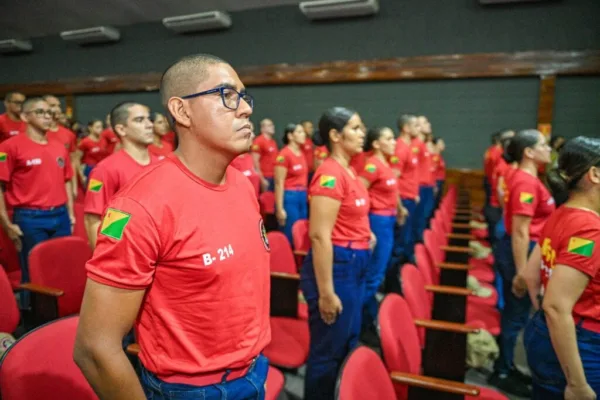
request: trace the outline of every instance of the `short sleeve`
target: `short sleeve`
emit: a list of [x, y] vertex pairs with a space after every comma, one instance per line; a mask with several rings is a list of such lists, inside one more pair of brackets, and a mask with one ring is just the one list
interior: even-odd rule
[[256, 138], [251, 147], [251, 152], [255, 153], [260, 154], [261, 150], [260, 142], [259, 138]]
[[275, 166], [279, 166], [288, 169], [289, 167], [290, 162], [289, 157], [285, 157], [287, 156], [282, 152], [281, 151], [277, 157], [276, 156]]
[[69, 153], [72, 153], [76, 151], [77, 147], [77, 137], [73, 131], [68, 130], [69, 136], [69, 140], [68, 147], [67, 149]]
[[64, 153], [63, 156], [65, 160], [63, 171], [64, 171], [64, 178], [65, 182], [71, 180], [73, 176], [73, 170], [69, 154], [67, 153], [65, 149], [61, 147], [61, 149]]
[[336, 173], [329, 171], [317, 171], [311, 184], [310, 191], [310, 196], [323, 196], [332, 198], [341, 201], [345, 198], [345, 183], [338, 173]]
[[14, 156], [11, 151], [11, 147], [4, 142], [3, 144], [0, 144], [0, 181], [4, 182], [8, 182], [10, 181], [15, 161]]
[[379, 177], [381, 172], [380, 168], [378, 168], [376, 164], [371, 162], [367, 162], [361, 171], [360, 170], [359, 176], [365, 179], [371, 184], [378, 180]]
[[109, 178], [109, 175], [103, 165], [100, 165], [92, 169], [85, 196], [84, 209], [84, 213], [93, 214], [100, 216], [103, 214], [109, 200], [115, 193], [114, 189], [115, 185]]
[[86, 266], [89, 278], [105, 285], [134, 290], [144, 289], [152, 283], [159, 255], [160, 241], [157, 225], [144, 207], [134, 199], [120, 197], [109, 201], [109, 207], [103, 217], [100, 225], [96, 248], [93, 256]]
[[518, 215], [534, 217], [539, 195], [536, 187], [525, 181], [520, 180], [514, 184], [514, 185], [510, 190], [510, 207], [512, 207], [512, 215]]
[[85, 152], [87, 148], [87, 142], [85, 139], [81, 141], [77, 147], [80, 151]]
[[[565, 242], [561, 243], [556, 260], [556, 264], [565, 265], [578, 270], [592, 278], [596, 276], [600, 268], [600, 227], [596, 226], [591, 226], [592, 221], [597, 224], [597, 220], [580, 223], [588, 226], [583, 229], [578, 229], [571, 235], [565, 238]], [[566, 222], [569, 223], [575, 223], [576, 221]]]

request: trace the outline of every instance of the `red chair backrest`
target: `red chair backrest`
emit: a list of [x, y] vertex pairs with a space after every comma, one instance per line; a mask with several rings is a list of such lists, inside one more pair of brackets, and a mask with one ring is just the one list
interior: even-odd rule
[[272, 192], [265, 192], [260, 194], [259, 199], [260, 206], [261, 212], [263, 215], [270, 214], [275, 214], [275, 200], [274, 193]]
[[73, 236], [69, 236], [47, 240], [35, 246], [29, 254], [29, 265], [31, 282], [63, 290], [65, 295], [58, 297], [58, 313], [60, 317], [79, 313], [87, 277], [85, 265], [92, 255], [92, 250], [84, 239]]
[[7, 275], [3, 268], [0, 266], [0, 332], [10, 333], [14, 333], [18, 325], [20, 318], [19, 310], [17, 304], [12, 288]]
[[73, 349], [79, 316], [74, 316], [54, 321], [30, 332], [15, 342], [5, 355], [0, 366], [0, 397], [4, 400], [62, 400], [66, 399], [89, 400], [94, 400], [98, 399], [94, 392], [73, 360]]
[[[425, 283], [421, 274], [415, 266], [410, 264], [405, 264], [402, 268], [401, 273], [402, 293], [415, 319], [423, 319], [427, 320], [431, 319], [431, 303], [427, 292], [425, 289]], [[425, 328], [417, 328], [422, 348], [425, 344]]]
[[363, 346], [359, 346], [350, 353], [346, 359], [339, 373], [336, 391], [336, 400], [359, 400], [370, 399], [391, 400], [396, 398], [392, 382], [383, 362], [377, 354], [370, 348]]
[[294, 249], [302, 251], [307, 251], [310, 249], [311, 245], [308, 233], [309, 231], [309, 221], [306, 219], [302, 219], [295, 222], [292, 227], [292, 237], [293, 241]]
[[297, 272], [296, 264], [291, 246], [288, 240], [284, 234], [278, 231], [272, 231], [267, 233], [267, 236], [270, 247], [270, 268], [272, 272], [281, 272], [285, 273], [296, 274]]
[[19, 255], [13, 243], [9, 238], [3, 229], [0, 229], [0, 263], [3, 266], [6, 273], [13, 288], [17, 288], [21, 280], [21, 273]]
[[[409, 307], [405, 299], [396, 294], [388, 294], [381, 304], [379, 314], [380, 334], [384, 361], [389, 372], [393, 371], [417, 374], [421, 374], [421, 348], [416, 327], [413, 322], [413, 316]], [[404, 385], [394, 384], [394, 386], [398, 399], [407, 399], [407, 387]], [[364, 399], [377, 397], [368, 397], [368, 396]]]
[[88, 236], [86, 231], [85, 224], [84, 203], [76, 202], [73, 207], [74, 207], [74, 212], [76, 220], [73, 231], [73, 235], [81, 238], [88, 242]]

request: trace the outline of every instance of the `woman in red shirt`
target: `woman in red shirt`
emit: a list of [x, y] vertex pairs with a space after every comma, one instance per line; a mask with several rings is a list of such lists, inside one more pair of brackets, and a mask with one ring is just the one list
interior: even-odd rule
[[360, 116], [355, 112], [342, 107], [334, 107], [325, 112], [319, 122], [319, 132], [322, 144], [328, 147], [330, 155], [316, 171], [309, 188], [310, 200], [310, 225], [309, 232], [312, 248], [305, 258], [301, 272], [301, 288], [309, 307], [310, 348], [305, 381], [305, 398], [313, 400], [329, 400], [334, 398], [336, 378], [340, 368], [349, 351], [357, 345], [361, 326], [365, 280], [374, 238], [370, 230], [368, 215], [370, 207], [369, 194], [353, 169], [349, 165], [351, 158], [363, 150], [364, 138]]
[[81, 140], [78, 146], [78, 150], [82, 153], [80, 153], [82, 169], [80, 172], [80, 177], [82, 182], [86, 183], [93, 168], [103, 159], [107, 156], [106, 148], [100, 136], [103, 129], [102, 120], [96, 119], [89, 122], [88, 125], [89, 134]]
[[491, 384], [506, 392], [523, 397], [530, 396], [529, 379], [518, 371], [513, 365], [514, 351], [518, 334], [526, 325], [531, 307], [531, 303], [528, 297], [518, 298], [512, 293], [512, 282], [516, 274], [525, 268], [530, 253], [539, 239], [543, 226], [555, 208], [554, 200], [537, 175], [538, 166], [550, 161], [550, 148], [544, 135], [536, 130], [525, 130], [517, 133], [511, 140], [506, 150], [509, 161], [517, 161], [519, 165], [508, 183], [508, 194], [504, 212], [506, 234], [496, 242], [496, 265], [503, 281], [504, 308], [502, 313], [500, 343], [500, 355], [495, 364], [495, 370], [490, 380]]
[[303, 146], [306, 139], [306, 134], [301, 124], [288, 124], [284, 132], [283, 141], [286, 146], [280, 151], [276, 159], [274, 171], [276, 212], [278, 222], [289, 241], [293, 245], [292, 232], [292, 226], [298, 220], [308, 218], [307, 201], [308, 167], [303, 151]]
[[169, 125], [167, 120], [162, 114], [158, 113], [154, 113], [153, 120], [153, 126], [154, 138], [153, 143], [148, 146], [149, 152], [154, 155], [160, 160], [173, 151], [173, 147], [171, 143], [164, 140], [165, 135], [169, 132]]
[[[553, 190], [570, 192], [568, 201], [552, 214], [543, 229], [538, 243], [533, 252], [526, 269], [515, 281], [515, 293], [524, 297], [526, 292], [521, 282], [526, 279], [532, 301], [538, 310], [525, 330], [525, 344], [529, 366], [533, 373], [533, 399], [593, 400], [600, 391], [600, 138], [579, 137], [567, 142], [561, 152], [558, 163], [558, 170], [549, 173], [548, 180]], [[544, 298], [539, 305], [540, 294]]]
[[378, 304], [375, 295], [385, 276], [385, 271], [390, 259], [394, 243], [394, 228], [397, 221], [400, 226], [404, 223], [405, 210], [399, 199], [399, 190], [395, 172], [386, 160], [395, 154], [396, 141], [394, 137], [394, 133], [389, 127], [370, 129], [367, 134], [364, 151], [372, 154], [366, 160], [363, 168], [359, 175], [361, 180], [369, 192], [370, 204], [369, 221], [371, 230], [378, 239], [369, 264], [366, 279], [366, 285], [364, 297], [365, 303], [363, 315], [362, 332], [364, 334], [377, 336], [375, 322], [378, 310]]

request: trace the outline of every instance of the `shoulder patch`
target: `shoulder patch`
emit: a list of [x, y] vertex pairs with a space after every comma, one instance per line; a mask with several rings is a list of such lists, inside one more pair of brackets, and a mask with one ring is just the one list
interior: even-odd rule
[[87, 189], [92, 192], [98, 192], [102, 189], [103, 185], [103, 182], [95, 179], [90, 179]]
[[526, 192], [521, 192], [520, 195], [519, 199], [521, 203], [528, 204], [532, 204], [534, 199], [534, 195], [530, 193]]
[[372, 173], [374, 173], [376, 170], [377, 169], [375, 164], [369, 163], [365, 165], [365, 171]]
[[279, 163], [283, 163], [285, 161], [285, 157], [283, 155], [279, 155], [278, 157], [277, 155], [276, 162]]
[[0, 162], [5, 162], [7, 159], [7, 153], [3, 152], [0, 152]]
[[570, 253], [580, 255], [589, 258], [592, 256], [595, 245], [594, 241], [582, 238], [576, 237], [570, 237], [567, 250]]
[[336, 178], [332, 176], [324, 175], [320, 177], [320, 181], [319, 183], [321, 187], [330, 188], [334, 188], [336, 183]]
[[131, 214], [112, 208], [108, 208], [106, 213], [104, 216], [101, 224], [100, 233], [104, 235], [117, 240], [121, 240], [125, 229], [131, 218]]

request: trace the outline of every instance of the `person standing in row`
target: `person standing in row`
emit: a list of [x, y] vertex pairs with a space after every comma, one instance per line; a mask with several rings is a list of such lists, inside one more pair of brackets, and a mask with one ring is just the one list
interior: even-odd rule
[[[201, 54], [185, 57], [169, 67], [162, 77], [160, 90], [163, 103], [173, 120], [179, 143], [177, 150], [162, 161], [147, 167], [113, 197], [103, 217], [93, 258], [87, 264], [88, 278], [81, 311], [74, 352], [75, 361], [100, 398], [117, 400], [170, 399], [173, 393], [186, 398], [223, 399], [264, 399], [268, 360], [260, 354], [270, 340], [269, 308], [270, 282], [270, 261], [269, 246], [256, 197], [248, 179], [229, 165], [233, 159], [250, 148], [252, 137], [249, 120], [254, 102], [231, 65], [214, 56]], [[122, 347], [122, 339], [134, 325], [140, 351], [141, 381], [137, 376]], [[146, 109], [145, 114], [136, 116], [133, 122], [143, 125], [151, 143], [152, 130]], [[112, 122], [118, 134], [120, 124], [113, 114]]]
[[[247, 153], [243, 153], [238, 156], [232, 161], [230, 165], [238, 170], [244, 174], [250, 181], [255, 190], [257, 198], [259, 196], [261, 187], [260, 189], [261, 182], [258, 173], [255, 168], [253, 156], [249, 148]], [[250, 123], [253, 139], [254, 141], [254, 125], [251, 121]]]
[[432, 154], [428, 142], [431, 135], [431, 125], [425, 116], [419, 116], [417, 119], [420, 134], [413, 140], [413, 150], [418, 149], [419, 163], [418, 173], [419, 179], [419, 202], [415, 210], [415, 223], [413, 227], [413, 234], [416, 241], [420, 242], [423, 238], [423, 234], [427, 226], [429, 218], [433, 210], [434, 202], [434, 194], [435, 187], [432, 172]]
[[154, 113], [153, 118], [153, 128], [154, 138], [152, 143], [148, 146], [148, 150], [155, 156], [160, 160], [164, 158], [173, 151], [172, 145], [168, 142], [163, 140], [164, 136], [169, 132], [169, 125], [167, 120], [163, 114], [159, 113]]
[[103, 159], [107, 156], [106, 150], [103, 146], [104, 144], [101, 139], [102, 127], [102, 121], [98, 120], [93, 120], [88, 123], [89, 135], [81, 140], [78, 146], [79, 153], [80, 155], [79, 162], [82, 168], [79, 171], [81, 174], [80, 178], [83, 183], [87, 184], [92, 169]]
[[313, 122], [306, 120], [301, 122], [302, 127], [306, 135], [306, 140], [302, 147], [302, 151], [306, 160], [309, 170], [309, 181], [311, 180], [314, 172], [314, 155], [315, 145], [313, 141], [314, 129]]
[[101, 139], [104, 147], [109, 155], [114, 153], [116, 148], [119, 144], [119, 138], [115, 133], [112, 128], [111, 123], [110, 112], [106, 117], [105, 124], [106, 128], [102, 131], [101, 135]]
[[150, 153], [148, 147], [153, 141], [152, 123], [149, 109], [143, 105], [131, 102], [124, 102], [114, 107], [111, 113], [111, 120], [113, 124], [112, 130], [120, 137], [121, 149], [104, 159], [91, 172], [85, 197], [84, 208], [86, 229], [91, 247], [95, 248], [102, 215], [105, 213], [109, 200], [137, 174], [145, 167], [154, 162], [158, 161], [158, 158]]
[[515, 276], [526, 267], [528, 257], [539, 239], [543, 226], [555, 208], [554, 200], [537, 175], [538, 165], [550, 162], [550, 149], [543, 134], [536, 130], [525, 130], [517, 133], [510, 141], [507, 150], [510, 160], [518, 161], [519, 166], [510, 181], [508, 200], [505, 206], [505, 220], [506, 234], [496, 245], [498, 258], [496, 262], [503, 281], [503, 292], [505, 304], [501, 319], [500, 354], [494, 366], [494, 373], [490, 378], [490, 383], [504, 391], [519, 396], [526, 397], [530, 395], [530, 390], [527, 385], [531, 381], [514, 367], [514, 351], [518, 334], [526, 325], [532, 303], [528, 297], [518, 298], [512, 293], [512, 283]]
[[281, 151], [277, 157], [274, 171], [275, 179], [275, 192], [276, 216], [279, 224], [282, 228], [291, 245], [293, 245], [292, 228], [294, 223], [299, 220], [308, 218], [307, 201], [308, 169], [307, 162], [302, 151], [302, 147], [306, 139], [306, 135], [301, 124], [289, 124], [284, 131], [283, 141], [286, 146]]
[[442, 153], [445, 151], [445, 141], [441, 138], [437, 137], [433, 139], [433, 143], [435, 151], [432, 158], [433, 164], [433, 176], [435, 180], [436, 190], [436, 196], [435, 209], [440, 201], [442, 196], [445, 178], [446, 178], [446, 165], [445, 160]]
[[389, 128], [373, 128], [368, 131], [363, 151], [371, 153], [363, 169], [359, 174], [361, 180], [369, 192], [370, 204], [369, 219], [370, 229], [378, 240], [370, 260], [366, 278], [362, 331], [365, 337], [377, 337], [376, 321], [378, 310], [378, 303], [375, 295], [384, 279], [387, 266], [390, 260], [394, 243], [394, 228], [396, 224], [403, 225], [405, 216], [405, 211], [399, 198], [399, 192], [396, 175], [387, 160], [395, 154], [396, 141], [394, 137], [394, 132]]
[[[4, 193], [0, 193], [0, 221], [9, 238], [13, 241], [20, 256], [23, 283], [29, 282], [28, 255], [35, 245], [48, 239], [71, 235], [74, 219], [71, 180], [73, 172], [67, 151], [63, 145], [47, 137], [47, 131], [51, 124], [52, 112], [48, 104], [41, 98], [31, 98], [24, 103], [22, 115], [27, 125], [26, 132], [0, 143], [0, 181], [4, 183], [6, 188], [6, 202], [14, 211], [12, 221], [8, 217], [4, 197]], [[22, 295], [22, 307], [28, 307], [28, 296]]]
[[255, 168], [258, 172], [261, 179], [261, 188], [263, 192], [274, 190], [274, 172], [275, 162], [278, 152], [278, 145], [274, 138], [275, 131], [275, 127], [273, 123], [270, 119], [263, 119], [260, 124], [260, 135], [253, 141], [252, 150], [255, 164]]
[[597, 299], [600, 295], [600, 195], [600, 139], [580, 136], [566, 143], [558, 159], [557, 170], [550, 171], [547, 178], [553, 191], [570, 193], [566, 203], [551, 215], [544, 227], [538, 243], [534, 249], [525, 271], [520, 271], [513, 282], [513, 290], [517, 296], [525, 296], [528, 291], [537, 311], [526, 327], [524, 339], [529, 367], [533, 373], [533, 400], [594, 400], [600, 392], [600, 365], [597, 358], [600, 353], [600, 310]]
[[26, 128], [26, 123], [21, 118], [22, 106], [25, 100], [25, 96], [18, 92], [10, 92], [5, 95], [4, 101], [5, 113], [0, 115], [0, 143], [12, 137], [25, 132]]
[[311, 249], [305, 259], [301, 272], [301, 288], [308, 305], [309, 314], [310, 346], [305, 382], [305, 398], [313, 400], [331, 400], [334, 396], [337, 374], [347, 354], [357, 345], [360, 331], [366, 273], [370, 256], [370, 249], [374, 241], [369, 225], [368, 214], [370, 206], [368, 193], [355, 172], [349, 165], [351, 158], [363, 150], [364, 138], [360, 116], [355, 112], [343, 107], [334, 107], [325, 112], [319, 122], [319, 132], [322, 143], [327, 146], [331, 154], [316, 171], [310, 186], [310, 212], [309, 235], [311, 242]]

